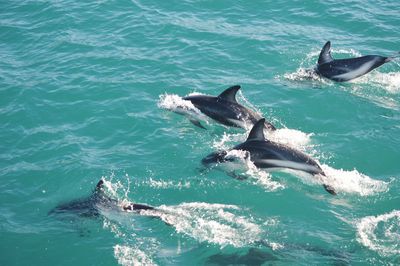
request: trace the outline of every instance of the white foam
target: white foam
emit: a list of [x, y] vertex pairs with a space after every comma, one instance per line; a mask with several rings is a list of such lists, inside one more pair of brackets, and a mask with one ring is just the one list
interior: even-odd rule
[[239, 133], [234, 134], [224, 132], [222, 137], [219, 139], [218, 140], [214, 140], [212, 145], [214, 149], [219, 150], [226, 150], [232, 148], [232, 146], [236, 143], [240, 142], [244, 142], [246, 139], [247, 134]]
[[235, 213], [241, 209], [233, 205], [200, 203], [196, 202], [194, 203], [186, 203], [175, 206], [167, 206], [163, 205], [158, 207], [158, 210], [147, 210], [140, 213], [146, 215], [157, 216], [167, 223], [173, 226], [177, 232], [187, 235], [194, 238], [200, 242], [206, 242], [219, 245], [222, 247], [229, 245], [236, 247], [242, 247], [260, 240], [260, 236], [262, 232], [261, 228], [249, 218]]
[[148, 182], [149, 186], [155, 188], [165, 189], [174, 188], [180, 189], [185, 188], [190, 188], [190, 184], [191, 185], [189, 181], [171, 181], [159, 180], [152, 178], [150, 178]]
[[125, 245], [115, 245], [114, 248], [114, 255], [118, 262], [120, 264], [124, 266], [129, 266], [133, 265], [137, 266], [142, 265], [157, 265], [151, 258], [147, 256], [147, 254], [136, 247], [132, 247]]
[[[105, 192], [111, 195], [111, 197], [116, 198], [124, 198], [124, 199], [128, 198], [128, 195], [130, 191], [130, 180], [128, 175], [125, 175], [127, 183], [125, 186], [119, 179], [117, 182], [113, 182], [115, 175], [113, 172], [110, 177], [111, 178], [102, 177], [103, 183], [104, 181], [103, 186], [105, 190]], [[119, 195], [122, 193], [124, 195]]]
[[382, 73], [377, 70], [375, 70], [371, 72], [358, 78], [351, 81], [350, 82], [354, 84], [368, 84], [370, 85], [378, 88], [385, 91], [390, 94], [396, 94], [400, 93], [400, 72], [396, 72]]
[[281, 128], [271, 133], [267, 134], [266, 135], [269, 140], [276, 142], [296, 148], [301, 150], [305, 150], [305, 149], [310, 147], [310, 142], [311, 138], [313, 135], [313, 133], [305, 133], [301, 131], [293, 129], [285, 128]]
[[396, 255], [400, 254], [400, 210], [393, 210], [392, 212], [381, 215], [375, 216], [368, 216], [363, 218], [359, 220], [356, 226], [357, 228], [358, 237], [357, 240], [363, 245], [379, 253], [384, 256], [396, 254]]
[[387, 191], [389, 187], [389, 183], [382, 181], [373, 179], [366, 175], [359, 172], [355, 169], [351, 171], [347, 171], [342, 169], [335, 169], [323, 164], [321, 167], [327, 176], [319, 176], [322, 183], [329, 185], [335, 189], [335, 191], [339, 193], [342, 192], [354, 194], [358, 194], [362, 196], [368, 196]]
[[[286, 128], [282, 128], [276, 130], [272, 132], [266, 131], [264, 133], [267, 139], [275, 142], [293, 147], [301, 150], [305, 150], [312, 147], [310, 144], [313, 133], [305, 133], [301, 131], [293, 129]], [[249, 132], [244, 133], [228, 133], [224, 132], [222, 138], [215, 140], [212, 145], [215, 149], [220, 150], [226, 150], [231, 148], [237, 143], [246, 141]]]
[[[329, 85], [333, 85], [333, 83], [323, 78], [319, 75], [318, 75], [314, 69], [310, 68], [299, 67], [295, 72], [289, 73], [285, 73], [283, 76], [284, 79], [291, 81], [316, 81]], [[281, 76], [277, 76], [278, 79]]]

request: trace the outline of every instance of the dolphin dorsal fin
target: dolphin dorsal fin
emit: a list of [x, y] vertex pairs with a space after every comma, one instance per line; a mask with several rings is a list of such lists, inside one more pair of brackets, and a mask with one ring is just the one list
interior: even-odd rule
[[103, 191], [104, 182], [103, 179], [100, 179], [96, 185], [96, 186], [94, 190], [94, 194], [102, 193]]
[[265, 122], [265, 118], [261, 118], [263, 119], [258, 120], [251, 130], [247, 139], [247, 141], [252, 140], [265, 140], [264, 132]]
[[223, 99], [227, 101], [233, 102], [237, 102], [236, 99], [236, 95], [237, 91], [241, 88], [238, 84], [227, 89], [221, 93], [218, 97], [218, 98]]
[[331, 55], [331, 44], [329, 40], [323, 47], [320, 53], [318, 61], [318, 64], [322, 64], [327, 63], [333, 61], [333, 59]]

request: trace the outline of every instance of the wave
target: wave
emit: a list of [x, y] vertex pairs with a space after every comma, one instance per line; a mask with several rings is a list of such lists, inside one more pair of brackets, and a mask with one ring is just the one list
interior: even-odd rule
[[370, 249], [375, 251], [384, 256], [391, 255], [400, 255], [400, 210], [394, 210], [388, 213], [376, 216], [368, 216], [363, 218], [358, 221], [356, 225], [358, 236], [357, 240], [363, 245]]

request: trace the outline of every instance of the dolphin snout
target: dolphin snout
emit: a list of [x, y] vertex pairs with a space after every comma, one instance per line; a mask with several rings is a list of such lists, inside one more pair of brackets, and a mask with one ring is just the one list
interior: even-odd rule
[[214, 164], [223, 162], [225, 161], [226, 151], [219, 151], [212, 153], [208, 155], [202, 159], [202, 164], [205, 166], [209, 166], [210, 164]]

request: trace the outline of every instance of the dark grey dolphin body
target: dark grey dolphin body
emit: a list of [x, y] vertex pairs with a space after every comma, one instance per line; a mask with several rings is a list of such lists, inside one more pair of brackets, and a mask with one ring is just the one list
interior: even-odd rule
[[[321, 175], [325, 176], [325, 174], [316, 161], [309, 156], [301, 152], [287, 146], [270, 141], [265, 139], [263, 130], [265, 119], [260, 119], [253, 127], [246, 141], [232, 148], [232, 150], [240, 150], [247, 151], [250, 157], [250, 159], [256, 167], [268, 169], [272, 170], [277, 169], [289, 169], [301, 171], [313, 175]], [[208, 165], [218, 163], [223, 163], [229, 161], [226, 157], [228, 151], [217, 151], [206, 156], [202, 161], [203, 165]], [[324, 184], [324, 188], [331, 194], [336, 194], [333, 188]]]
[[72, 214], [83, 217], [95, 218], [99, 216], [101, 208], [116, 209], [120, 209], [124, 211], [133, 212], [140, 212], [140, 210], [152, 210], [155, 208], [147, 205], [131, 203], [127, 203], [120, 207], [120, 203], [116, 200], [109, 197], [104, 193], [103, 187], [104, 183], [101, 179], [97, 184], [95, 189], [90, 196], [75, 200], [59, 205], [50, 211], [49, 214]]
[[331, 55], [331, 44], [329, 40], [323, 47], [320, 53], [316, 70], [318, 74], [334, 81], [341, 82], [348, 81], [357, 78], [390, 61], [398, 56], [387, 57], [376, 55], [369, 55], [355, 58], [343, 59], [333, 59]]
[[[241, 87], [237, 85], [231, 87], [227, 89], [217, 96], [201, 95], [197, 95], [187, 96], [182, 99], [189, 101], [198, 109], [205, 115], [222, 124], [227, 126], [245, 128], [246, 124], [254, 125], [261, 117], [260, 115], [253, 111], [243, 106], [237, 102], [236, 97], [236, 93]], [[265, 127], [271, 131], [277, 129], [270, 123], [265, 121]], [[198, 126], [203, 127], [197, 122], [191, 121]]]

